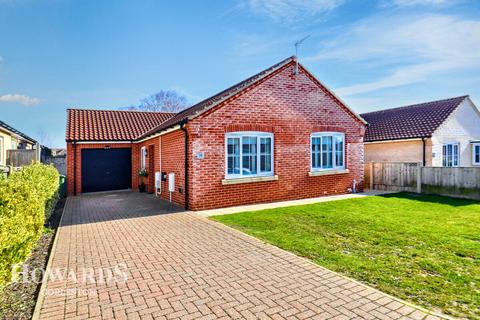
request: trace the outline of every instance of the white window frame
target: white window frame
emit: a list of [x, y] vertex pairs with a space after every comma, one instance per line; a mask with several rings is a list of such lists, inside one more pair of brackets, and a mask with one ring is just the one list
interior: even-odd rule
[[[475, 153], [475, 149], [478, 147], [480, 149], [480, 142], [476, 143], [472, 143], [472, 164], [475, 165], [480, 165], [480, 161], [478, 162], [476, 162], [475, 155], [476, 155]], [[478, 151], [480, 152], [480, 150]]]
[[[225, 179], [231, 179], [248, 178], [255, 177], [274, 176], [274, 137], [273, 133], [266, 132], [248, 131], [243, 131], [239, 132], [230, 132], [225, 134]], [[249, 175], [243, 175], [243, 155], [242, 138], [245, 137], [257, 137], [257, 173]], [[240, 138], [240, 174], [228, 174], [228, 138]], [[271, 138], [271, 162], [270, 166], [271, 170], [267, 172], [260, 172], [260, 138]]]
[[[310, 135], [310, 168], [311, 172], [326, 171], [338, 170], [342, 170], [346, 169], [345, 158], [346, 143], [345, 138], [345, 134], [341, 132], [315, 132]], [[313, 153], [312, 147], [313, 145], [313, 139], [320, 137], [332, 137], [332, 168], [322, 168], [321, 163], [319, 169], [318, 167], [314, 168], [312, 159]], [[342, 160], [343, 166], [336, 166], [336, 160], [335, 139], [336, 135], [342, 137], [343, 143], [343, 150], [342, 154], [343, 158]], [[322, 150], [320, 150], [320, 162], [322, 162]]]
[[146, 146], [142, 146], [140, 152], [140, 166], [142, 170], [146, 170], [146, 153], [147, 151]]
[[[456, 142], [452, 142], [448, 143], [444, 143], [442, 146], [442, 166], [445, 167], [460, 167], [460, 143]], [[452, 164], [451, 166], [447, 166], [445, 161], [445, 157], [443, 152], [443, 148], [445, 147], [449, 148], [448, 147], [450, 144], [452, 147]], [[457, 163], [455, 166], [454, 161], [454, 153], [453, 155], [454, 146], [457, 146], [458, 155], [457, 156]]]

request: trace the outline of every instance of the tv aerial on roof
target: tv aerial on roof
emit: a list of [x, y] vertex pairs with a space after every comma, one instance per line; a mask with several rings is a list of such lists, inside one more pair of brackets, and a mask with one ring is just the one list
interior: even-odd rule
[[294, 45], [295, 47], [295, 57], [296, 63], [294, 73], [295, 75], [298, 74], [298, 49], [299, 45], [303, 43], [306, 39], [310, 37], [310, 35], [308, 35], [303, 38], [299, 40], [296, 41]]

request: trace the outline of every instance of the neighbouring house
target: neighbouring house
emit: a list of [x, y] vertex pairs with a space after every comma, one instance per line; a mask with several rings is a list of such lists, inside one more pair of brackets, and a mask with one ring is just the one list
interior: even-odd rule
[[8, 150], [20, 150], [33, 149], [38, 142], [25, 134], [19, 131], [0, 120], [0, 165], [4, 166], [6, 165], [10, 165], [8, 158], [9, 153]]
[[420, 162], [426, 166], [463, 167], [480, 166], [480, 112], [468, 95], [453, 98], [361, 114], [368, 123], [368, 127], [365, 136], [365, 162]]
[[51, 156], [58, 157], [66, 156], [66, 149], [64, 148], [50, 148], [51, 152]]
[[[247, 204], [305, 198], [351, 192], [353, 188], [363, 189], [364, 163], [363, 139], [367, 124], [299, 63], [297, 72], [295, 58], [291, 57], [177, 114], [69, 109], [66, 134], [68, 190], [70, 195], [86, 192], [121, 189], [138, 189], [139, 179], [137, 172], [144, 167], [148, 173], [147, 190], [192, 210], [197, 210]], [[161, 183], [155, 184], [155, 172], [161, 173]]]

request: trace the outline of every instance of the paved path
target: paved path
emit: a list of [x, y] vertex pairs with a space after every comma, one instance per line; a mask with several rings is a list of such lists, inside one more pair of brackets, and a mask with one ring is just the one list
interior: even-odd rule
[[371, 190], [367, 190], [367, 191], [360, 193], [341, 194], [328, 196], [295, 200], [281, 201], [277, 202], [256, 204], [231, 207], [198, 211], [195, 213], [204, 217], [237, 213], [241, 212], [265, 210], [266, 209], [278, 208], [301, 205], [312, 204], [316, 203], [333, 201], [349, 199], [393, 193], [395, 193], [391, 191]]
[[[356, 318], [375, 319], [438, 319], [379, 292], [310, 263], [303, 259], [219, 224], [189, 213], [170, 213], [180, 210], [150, 196], [132, 193], [118, 193], [76, 197], [68, 199], [50, 270], [58, 273], [56, 278], [49, 277], [40, 311], [40, 319], [74, 319], [209, 319], [222, 318], [273, 319], [287, 318], [348, 319]], [[62, 279], [57, 276], [62, 271], [70, 276]]]

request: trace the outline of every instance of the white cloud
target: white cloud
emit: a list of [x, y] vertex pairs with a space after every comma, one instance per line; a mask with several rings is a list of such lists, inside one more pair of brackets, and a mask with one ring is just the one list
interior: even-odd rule
[[344, 0], [247, 0], [246, 6], [255, 13], [260, 15], [264, 15], [278, 22], [281, 21], [291, 21], [300, 20], [333, 10], [343, 4]]
[[413, 16], [374, 17], [357, 24], [330, 42], [325, 44], [324, 49], [316, 55], [305, 59], [307, 61], [320, 61], [335, 60], [356, 63], [363, 63], [373, 70], [385, 73], [379, 79], [365, 83], [356, 84], [335, 90], [340, 94], [352, 95], [410, 84], [428, 80], [437, 75], [454, 71], [480, 69], [480, 20], [469, 20], [447, 15], [419, 15]]
[[449, 2], [453, 2], [450, 0], [393, 0], [393, 4], [399, 6], [406, 6], [425, 5], [438, 5], [445, 4]]
[[9, 103], [18, 103], [27, 106], [31, 106], [40, 103], [40, 99], [20, 94], [8, 94], [0, 96], [0, 102]]

